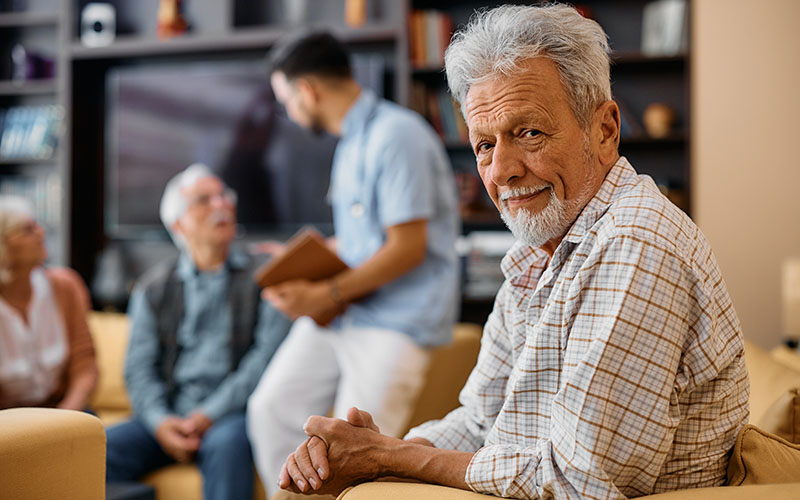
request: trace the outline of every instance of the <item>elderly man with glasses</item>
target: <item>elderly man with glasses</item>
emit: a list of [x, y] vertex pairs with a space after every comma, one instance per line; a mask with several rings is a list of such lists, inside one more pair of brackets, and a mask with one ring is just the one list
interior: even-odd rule
[[180, 251], [179, 257], [155, 267], [140, 280], [132, 295], [129, 310], [131, 322], [130, 340], [125, 365], [125, 378], [135, 418], [107, 430], [107, 481], [131, 481], [170, 463], [196, 461], [203, 475], [203, 494], [205, 499], [252, 498], [253, 468], [245, 421], [245, 405], [269, 360], [289, 331], [291, 321], [260, 298], [260, 291], [254, 282], [252, 264], [248, 256], [230, 249], [236, 233], [236, 195], [204, 166], [195, 164], [177, 175], [167, 184], [160, 206], [161, 219]]

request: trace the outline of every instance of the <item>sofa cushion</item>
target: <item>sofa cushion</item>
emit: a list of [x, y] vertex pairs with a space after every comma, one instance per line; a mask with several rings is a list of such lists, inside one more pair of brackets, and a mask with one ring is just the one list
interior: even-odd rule
[[749, 341], [745, 341], [745, 354], [750, 382], [750, 423], [761, 426], [762, 421], [774, 403], [788, 391], [793, 389], [800, 388], [800, 372], [793, 369], [782, 362], [776, 362], [775, 358], [763, 349]]
[[792, 443], [800, 444], [800, 389], [795, 388], [786, 392], [769, 408], [764, 416], [758, 423], [758, 427], [768, 432], [776, 435]]
[[771, 351], [771, 355], [774, 359], [788, 367], [800, 372], [800, 352], [796, 349], [792, 349], [786, 346], [780, 346]]
[[728, 469], [728, 484], [734, 486], [746, 484], [769, 484], [797, 482], [800, 477], [800, 445], [790, 443], [784, 439], [764, 431], [753, 425], [746, 425], [740, 432], [737, 437]]
[[91, 312], [88, 317], [88, 321], [94, 344], [99, 373], [98, 383], [93, 395], [91, 405], [101, 418], [104, 410], [116, 410], [120, 413], [125, 414], [129, 412], [130, 406], [125, 387], [123, 374], [125, 354], [128, 337], [128, 321], [126, 315], [119, 313], [105, 313]]

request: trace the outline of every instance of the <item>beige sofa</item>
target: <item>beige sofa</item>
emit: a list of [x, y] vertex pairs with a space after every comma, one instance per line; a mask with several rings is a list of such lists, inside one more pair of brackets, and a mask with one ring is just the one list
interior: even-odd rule
[[[432, 355], [431, 367], [426, 378], [426, 384], [411, 415], [407, 428], [434, 418], [439, 418], [458, 405], [458, 393], [476, 360], [480, 345], [481, 328], [471, 324], [458, 324], [454, 329], [452, 342], [448, 345], [435, 349]], [[95, 344], [100, 375], [99, 382], [92, 401], [92, 408], [105, 425], [109, 425], [130, 417], [130, 407], [123, 382], [123, 365], [128, 336], [128, 323], [125, 315], [109, 313], [92, 313], [88, 320]], [[166, 467], [145, 477], [143, 481], [155, 487], [158, 500], [189, 500], [202, 498], [201, 476], [196, 466], [179, 464]], [[257, 479], [254, 491], [254, 500], [261, 500], [265, 498], [263, 486]]]

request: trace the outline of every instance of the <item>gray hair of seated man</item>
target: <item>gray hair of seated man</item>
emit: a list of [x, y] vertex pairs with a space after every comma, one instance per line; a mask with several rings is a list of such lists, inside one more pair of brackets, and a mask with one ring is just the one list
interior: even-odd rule
[[28, 219], [35, 219], [34, 209], [32, 203], [28, 200], [18, 196], [4, 195], [0, 197], [0, 243], [0, 279], [0, 283], [4, 284], [9, 282], [12, 277], [8, 266], [5, 241], [10, 232]]
[[201, 179], [210, 177], [218, 178], [209, 167], [201, 163], [194, 163], [170, 179], [166, 185], [160, 204], [159, 213], [162, 222], [176, 246], [182, 251], [188, 251], [188, 244], [184, 236], [174, 230], [173, 226], [184, 214], [188, 208], [188, 201], [183, 191], [191, 188]]
[[601, 103], [611, 99], [609, 46], [607, 36], [598, 23], [585, 18], [570, 6], [556, 4], [543, 6], [504, 6], [476, 12], [466, 27], [455, 33], [445, 55], [446, 76], [451, 93], [461, 105], [462, 112], [466, 117], [465, 100], [471, 85], [502, 76], [511, 76], [522, 71], [520, 63], [533, 57], [546, 56], [556, 65], [573, 113], [584, 130], [588, 130], [594, 111]]

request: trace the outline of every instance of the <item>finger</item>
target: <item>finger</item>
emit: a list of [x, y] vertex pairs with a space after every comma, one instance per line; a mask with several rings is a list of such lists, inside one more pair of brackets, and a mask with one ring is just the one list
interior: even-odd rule
[[317, 436], [314, 436], [309, 439], [307, 447], [311, 461], [313, 467], [320, 479], [324, 480], [329, 477], [330, 467], [328, 462], [327, 447], [324, 441]]
[[[291, 478], [289, 475], [287, 468], [287, 463], [285, 462], [282, 466], [279, 475], [278, 485], [281, 489], [285, 489], [291, 485]], [[287, 460], [288, 462], [288, 457]]]
[[380, 432], [378, 427], [374, 422], [370, 413], [360, 410], [355, 407], [351, 407], [347, 412], [347, 421], [351, 424], [355, 426], [368, 428], [376, 432]]
[[326, 447], [328, 446], [328, 441], [327, 436], [329, 435], [331, 423], [334, 419], [329, 417], [315, 416], [310, 416], [307, 420], [303, 427], [304, 432], [310, 437], [317, 436], [325, 443]]
[[305, 492], [308, 486], [305, 478], [301, 472], [298, 467], [293, 453], [287, 460], [286, 465], [288, 473], [291, 478], [293, 482], [301, 492]]
[[310, 439], [306, 439], [297, 449], [294, 454], [295, 461], [301, 473], [312, 489], [316, 490], [321, 486], [322, 482], [316, 471], [311, 459], [307, 445]]

